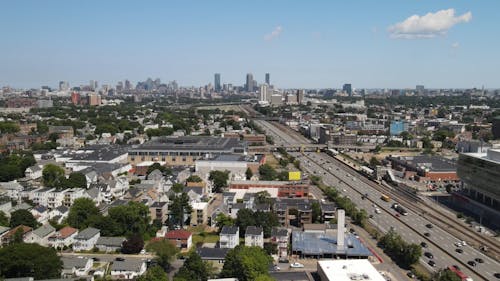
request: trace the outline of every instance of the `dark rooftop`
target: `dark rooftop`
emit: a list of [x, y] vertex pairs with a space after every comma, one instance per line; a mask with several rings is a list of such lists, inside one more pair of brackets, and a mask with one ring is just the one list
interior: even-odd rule
[[182, 151], [193, 152], [191, 151], [202, 152], [219, 151], [232, 152], [236, 148], [242, 149], [246, 147], [246, 143], [238, 139], [232, 138], [209, 137], [203, 136], [186, 136], [184, 137], [160, 137], [145, 143], [135, 148], [131, 149], [131, 151], [156, 151], [160, 150], [165, 151]]

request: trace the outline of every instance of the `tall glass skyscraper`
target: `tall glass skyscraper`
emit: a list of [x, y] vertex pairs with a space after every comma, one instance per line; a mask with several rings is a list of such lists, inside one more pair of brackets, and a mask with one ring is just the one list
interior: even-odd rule
[[266, 73], [265, 76], [265, 82], [266, 84], [270, 85], [270, 73]]
[[221, 77], [220, 73], [215, 73], [214, 78], [214, 87], [216, 92], [220, 92], [222, 88], [221, 87]]
[[253, 92], [254, 90], [253, 75], [250, 73], [249, 72], [246, 76], [246, 90], [249, 92]]

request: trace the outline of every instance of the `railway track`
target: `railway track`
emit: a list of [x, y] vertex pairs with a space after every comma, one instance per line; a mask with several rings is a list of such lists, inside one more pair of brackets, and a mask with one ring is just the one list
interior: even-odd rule
[[[490, 280], [485, 276], [484, 276], [483, 272], [480, 272], [474, 268], [469, 267], [466, 263], [456, 258], [440, 245], [431, 240], [430, 240], [417, 230], [411, 225], [401, 220], [398, 220], [403, 224], [414, 231], [417, 235], [421, 236], [425, 240], [426, 240], [445, 253], [450, 257], [463, 266], [484, 280]], [[342, 180], [336, 175], [330, 171], [325, 169], [325, 171], [334, 177], [338, 179], [343, 183], [361, 195], [365, 194], [364, 193], [351, 185], [350, 183]], [[362, 178], [363, 182], [369, 184], [372, 188], [376, 184], [363, 177]], [[316, 165], [320, 166], [322, 165], [310, 157], [304, 154], [305, 157], [310, 161], [315, 163]], [[339, 162], [339, 163], [348, 166], [342, 162], [335, 158], [328, 155], [332, 159]], [[367, 200], [373, 203], [378, 204], [375, 200], [371, 198], [367, 198]], [[380, 192], [382, 192], [377, 186], [375, 189]], [[391, 215], [394, 215], [384, 209], [383, 210]], [[349, 165], [348, 167], [352, 169]], [[383, 191], [386, 192], [386, 190]]]
[[[475, 246], [478, 250], [482, 246], [486, 246], [489, 248], [488, 252], [482, 252], [497, 261], [500, 253], [500, 247], [496, 241], [493, 241], [487, 237], [480, 236], [470, 228], [464, 225], [461, 222], [449, 223], [457, 220], [455, 218], [433, 206], [428, 204], [418, 196], [410, 192], [398, 189], [388, 188], [378, 184], [362, 176], [361, 180], [373, 188], [384, 194], [390, 195], [393, 199], [404, 206], [413, 210], [419, 215], [429, 220], [436, 225], [451, 232], [456, 237], [466, 241]], [[345, 164], [337, 159], [333, 158], [341, 164]], [[352, 169], [349, 165], [348, 167]]]

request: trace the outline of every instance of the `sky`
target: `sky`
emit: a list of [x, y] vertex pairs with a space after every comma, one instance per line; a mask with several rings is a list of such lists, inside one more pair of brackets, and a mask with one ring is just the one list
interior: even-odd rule
[[214, 82], [214, 73], [221, 73], [221, 82], [243, 86], [247, 73], [252, 73], [257, 83], [263, 83], [266, 72], [271, 73], [271, 83], [280, 88], [340, 88], [345, 83], [351, 83], [354, 88], [413, 88], [417, 85], [423, 85], [427, 88], [500, 88], [500, 0], [439, 0], [294, 1], [268, 0], [243, 1], [227, 0], [138, 1], [116, 0], [97, 1], [37, 0], [0, 1], [0, 85], [21, 88], [48, 86], [57, 87], [59, 81], [67, 81], [73, 86], [88, 84], [90, 79], [112, 85], [127, 79], [134, 82], [158, 78], [163, 82], [175, 80], [182, 86], [201, 86]]

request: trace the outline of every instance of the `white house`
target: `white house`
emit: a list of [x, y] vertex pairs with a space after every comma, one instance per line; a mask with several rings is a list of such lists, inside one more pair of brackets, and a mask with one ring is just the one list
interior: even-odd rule
[[93, 265], [93, 260], [89, 258], [77, 257], [61, 257], [61, 261], [63, 262], [63, 266], [61, 274], [61, 277], [65, 278], [76, 277], [84, 276], [88, 274]]
[[25, 171], [25, 177], [31, 180], [35, 180], [41, 178], [42, 176], [42, 171], [43, 171], [42, 167], [38, 165], [33, 165], [35, 166], [28, 167]]
[[74, 243], [74, 239], [78, 234], [78, 229], [73, 228], [68, 226], [66, 226], [56, 232], [48, 238], [48, 245], [57, 249], [67, 247]]
[[235, 248], [238, 244], [239, 246], [239, 228], [235, 226], [223, 226], [219, 236], [220, 236], [220, 248]]
[[147, 268], [145, 262], [141, 260], [137, 259], [130, 260], [118, 261], [114, 261], [111, 267], [111, 277], [115, 279], [134, 279], [144, 274]]
[[36, 206], [32, 209], [30, 211], [33, 216], [39, 223], [44, 224], [48, 221], [50, 216], [50, 212], [48, 208], [43, 205], [40, 205]]
[[123, 237], [108, 237], [100, 236], [95, 245], [99, 250], [99, 251], [106, 252], [114, 252], [120, 250], [124, 241], [127, 240]]
[[53, 208], [53, 209], [49, 211], [49, 219], [57, 221], [57, 223], [62, 223], [64, 219], [68, 216], [69, 212], [69, 208], [65, 206], [58, 206], [60, 207]]
[[36, 243], [43, 246], [47, 246], [48, 244], [48, 238], [55, 233], [55, 228], [50, 225], [51, 224], [47, 224], [42, 226], [27, 234], [23, 241], [26, 243]]
[[264, 242], [263, 227], [249, 226], [246, 228], [245, 235], [245, 246], [257, 246], [263, 248], [264, 246]]
[[14, 200], [19, 201], [21, 201], [21, 193], [24, 189], [22, 185], [16, 180], [13, 181], [7, 182], [0, 182], [0, 193], [1, 193], [5, 192], [7, 196]]
[[79, 232], [79, 233], [74, 239], [73, 250], [76, 251], [87, 251], [92, 249], [95, 245], [97, 241], [100, 236], [100, 231], [101, 230], [90, 227], [89, 227]]

